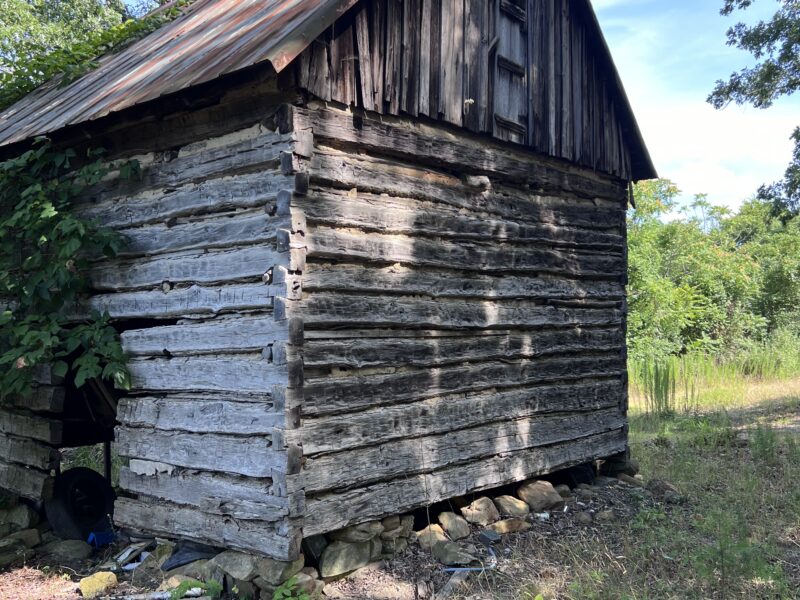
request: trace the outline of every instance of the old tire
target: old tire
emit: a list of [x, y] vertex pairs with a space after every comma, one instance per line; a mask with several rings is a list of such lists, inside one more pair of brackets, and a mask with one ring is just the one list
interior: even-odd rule
[[62, 539], [77, 539], [86, 541], [90, 533], [110, 531], [115, 497], [113, 489], [103, 476], [90, 468], [78, 467], [60, 474], [55, 480], [53, 497], [45, 503], [45, 512], [53, 531]]

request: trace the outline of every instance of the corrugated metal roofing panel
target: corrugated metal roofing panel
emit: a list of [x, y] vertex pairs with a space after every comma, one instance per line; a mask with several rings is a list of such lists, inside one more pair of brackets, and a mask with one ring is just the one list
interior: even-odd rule
[[120, 52], [100, 59], [99, 67], [63, 88], [54, 82], [44, 85], [0, 114], [0, 146], [22, 141], [33, 136], [50, 133], [67, 126], [90, 121], [268, 60], [278, 72], [287, 66], [300, 52], [341, 14], [355, 4], [358, 0], [196, 0], [181, 16]]

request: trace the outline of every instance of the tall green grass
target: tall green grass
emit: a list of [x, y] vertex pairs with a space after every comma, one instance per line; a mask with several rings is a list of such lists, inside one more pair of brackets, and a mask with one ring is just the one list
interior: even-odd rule
[[680, 413], [696, 412], [702, 405], [713, 404], [716, 396], [715, 391], [723, 390], [728, 394], [754, 380], [770, 381], [800, 377], [800, 336], [790, 332], [778, 332], [766, 343], [750, 344], [731, 352], [714, 355], [698, 352], [691, 352], [684, 355], [642, 359], [632, 358], [629, 362], [630, 383], [632, 396], [640, 401], [643, 412], [662, 416]]

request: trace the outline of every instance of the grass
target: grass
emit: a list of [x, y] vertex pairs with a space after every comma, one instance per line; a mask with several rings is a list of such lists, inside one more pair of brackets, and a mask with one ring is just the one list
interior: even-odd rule
[[656, 411], [639, 387], [632, 396], [630, 436], [633, 456], [639, 460], [644, 477], [666, 480], [676, 486], [687, 501], [679, 505], [656, 501], [645, 491], [632, 488], [623, 502], [610, 508], [627, 511], [626, 517], [602, 526], [574, 527], [520, 537], [497, 572], [474, 579], [463, 598], [525, 600], [562, 598], [572, 600], [717, 599], [749, 598], [780, 599], [800, 598], [800, 385], [800, 379], [767, 381], [756, 377], [728, 379], [717, 375], [714, 385], [699, 377], [689, 406], [672, 405], [668, 411]]

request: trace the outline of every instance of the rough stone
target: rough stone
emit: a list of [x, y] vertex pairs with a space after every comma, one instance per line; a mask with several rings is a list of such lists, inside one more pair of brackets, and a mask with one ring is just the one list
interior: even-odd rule
[[42, 540], [39, 530], [35, 528], [30, 528], [12, 534], [7, 537], [7, 539], [18, 540], [25, 544], [26, 547], [33, 548], [40, 544]]
[[0, 542], [0, 568], [4, 568], [22, 559], [26, 558], [28, 552], [30, 552], [21, 540], [6, 539], [1, 541]]
[[435, 543], [450, 541], [441, 526], [434, 524], [432, 524], [422, 530], [416, 532], [416, 540], [423, 549], [430, 550]]
[[575, 519], [579, 524], [587, 525], [593, 523], [593, 518], [591, 514], [587, 512], [580, 512], [576, 514]]
[[512, 518], [497, 522], [487, 527], [487, 529], [493, 530], [499, 534], [507, 534], [525, 531], [531, 528], [531, 523], [523, 519], [517, 518]]
[[659, 497], [663, 497], [669, 494], [675, 494], [680, 495], [679, 490], [671, 484], [665, 481], [657, 479], [651, 479], [647, 484], [646, 488], [655, 496]]
[[184, 576], [193, 579], [202, 579], [210, 570], [208, 566], [210, 561], [206, 559], [201, 559], [173, 569], [168, 572], [169, 576]]
[[269, 584], [278, 586], [300, 571], [305, 566], [305, 557], [301, 554], [297, 560], [293, 561], [280, 561], [268, 558], [258, 558], [256, 564], [257, 576]]
[[369, 541], [371, 549], [370, 556], [370, 561], [374, 561], [379, 559], [383, 552], [383, 543], [379, 536], [370, 540]]
[[366, 523], [360, 524], [348, 527], [328, 534], [331, 540], [349, 542], [362, 542], [367, 541], [379, 536], [384, 531], [384, 527], [380, 521], [374, 521]]
[[6, 509], [0, 510], [0, 526], [4, 525], [9, 534], [36, 526], [39, 522], [39, 515], [31, 508], [24, 504], [18, 504]]
[[252, 583], [261, 590], [260, 597], [265, 598], [272, 599], [275, 592], [278, 587], [267, 582], [258, 576]]
[[482, 526], [488, 525], [499, 520], [500, 516], [493, 502], [487, 497], [480, 497], [469, 505], [461, 509], [462, 514], [468, 522]]
[[409, 538], [413, 532], [414, 522], [414, 517], [411, 515], [406, 515], [401, 517], [401, 527], [403, 531], [402, 537]]
[[391, 529], [385, 529], [379, 536], [381, 540], [392, 540], [403, 536], [404, 531], [402, 526], [398, 526]]
[[629, 485], [637, 487], [646, 487], [643, 481], [627, 474], [623, 473], [617, 476], [618, 480]]
[[444, 531], [451, 540], [459, 540], [467, 537], [472, 533], [468, 522], [462, 517], [452, 512], [443, 512], [438, 517], [439, 522]]
[[519, 489], [517, 494], [519, 498], [528, 504], [533, 512], [538, 513], [547, 510], [556, 510], [564, 507], [564, 500], [549, 481], [535, 480], [523, 484]]
[[296, 589], [307, 594], [313, 598], [315, 597], [319, 597], [325, 584], [321, 581], [306, 574], [301, 572], [294, 576], [296, 580]]
[[599, 522], [608, 522], [615, 521], [616, 517], [614, 512], [610, 510], [600, 511], [595, 517], [595, 520]]
[[512, 496], [506, 495], [495, 498], [494, 502], [500, 514], [506, 516], [518, 518], [525, 518], [530, 512], [530, 508], [527, 503]]
[[118, 585], [117, 577], [114, 573], [108, 572], [99, 572], [80, 580], [79, 587], [81, 593], [84, 598], [95, 598], [105, 594], [110, 590]]
[[309, 566], [302, 569], [301, 569], [300, 573], [307, 575], [313, 579], [319, 579], [319, 575], [318, 570], [313, 567]]
[[619, 485], [619, 480], [615, 477], [611, 477], [602, 475], [595, 478], [595, 486], [600, 487], [609, 487]]
[[571, 490], [569, 486], [565, 484], [561, 484], [554, 487], [554, 488], [559, 494], [562, 498], [567, 499], [571, 498], [572, 494]]
[[432, 551], [435, 558], [441, 563], [447, 566], [462, 566], [467, 565], [477, 560], [475, 557], [464, 550], [458, 544], [448, 541], [438, 543], [433, 546]]
[[401, 527], [402, 524], [401, 517], [398, 515], [382, 518], [381, 524], [383, 525], [384, 531], [393, 530]]
[[598, 495], [597, 491], [594, 487], [585, 484], [581, 484], [576, 490], [578, 496], [582, 498], [594, 498]]
[[407, 538], [400, 537], [390, 540], [383, 540], [383, 556], [388, 557], [393, 557], [405, 551], [408, 547], [409, 543]]
[[89, 558], [93, 552], [92, 547], [86, 542], [79, 540], [60, 540], [47, 544], [41, 548], [41, 554], [53, 557], [60, 560], [81, 560]]
[[341, 541], [335, 541], [328, 546], [323, 553], [320, 563], [320, 575], [325, 579], [341, 576], [356, 570], [369, 564], [371, 560], [373, 546], [369, 541], [352, 543]]
[[225, 551], [210, 560], [210, 564], [215, 565], [234, 579], [245, 581], [251, 581], [260, 574], [258, 567], [258, 559], [254, 556], [249, 554], [233, 551]]
[[158, 587], [158, 591], [169, 591], [174, 589], [180, 586], [183, 582], [192, 580], [196, 579], [185, 575], [175, 574], [177, 575], [172, 575], [162, 582], [162, 584]]

